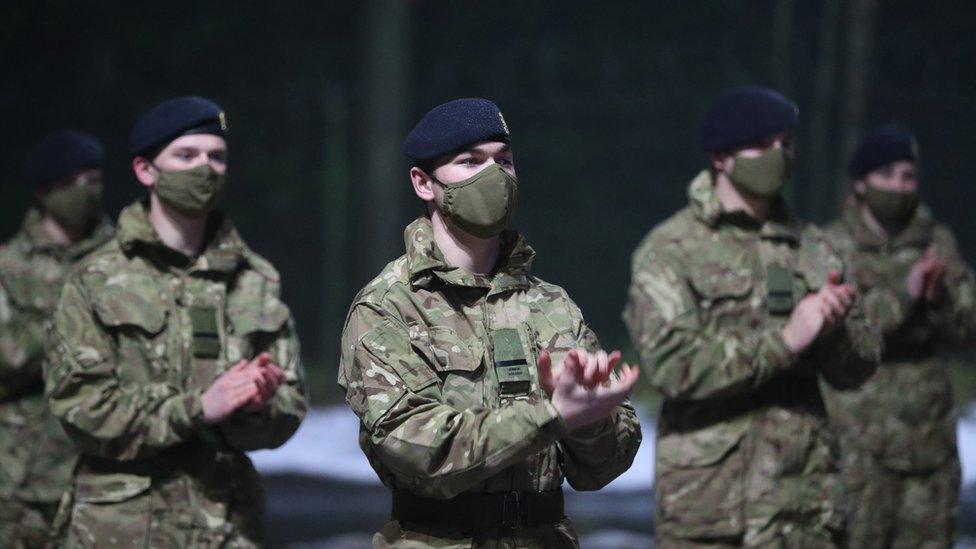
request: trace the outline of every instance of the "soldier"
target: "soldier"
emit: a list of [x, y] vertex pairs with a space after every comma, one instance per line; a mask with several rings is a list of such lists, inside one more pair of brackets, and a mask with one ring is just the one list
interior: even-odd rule
[[41, 547], [48, 541], [48, 533], [62, 495], [68, 486], [74, 461], [74, 448], [44, 402], [42, 373], [44, 326], [53, 316], [60, 290], [70, 268], [82, 257], [111, 238], [114, 231], [101, 210], [103, 145], [96, 137], [80, 131], [65, 130], [50, 134], [39, 143], [28, 157], [25, 172], [27, 182], [33, 190], [37, 205], [29, 210], [20, 231], [0, 248], [0, 457], [0, 539], [15, 547]]
[[388, 264], [354, 299], [343, 333], [339, 383], [346, 391], [347, 401], [361, 420], [360, 444], [383, 483], [393, 491], [392, 520], [373, 538], [374, 547], [575, 547], [578, 543], [572, 525], [564, 515], [561, 487], [564, 476], [578, 490], [597, 490], [629, 468], [641, 440], [635, 411], [625, 400], [639, 372], [624, 364], [617, 375], [612, 373], [621, 355], [600, 351], [594, 335], [565, 291], [528, 274], [535, 253], [518, 233], [506, 230], [517, 202], [517, 184], [508, 128], [496, 104], [483, 99], [459, 99], [436, 107], [423, 117], [404, 142], [404, 151], [414, 164], [409, 173], [415, 194], [426, 203], [428, 212], [405, 228], [406, 254]]
[[765, 88], [743, 87], [727, 91], [712, 104], [702, 123], [703, 143], [709, 165], [694, 178], [688, 189], [690, 205], [652, 230], [634, 252], [632, 281], [624, 318], [654, 387], [664, 395], [657, 433], [656, 462], [657, 533], [661, 547], [716, 546], [832, 547], [841, 540], [843, 517], [835, 440], [827, 428], [818, 375], [839, 386], [857, 386], [875, 370], [881, 337], [868, 326], [852, 286], [844, 282], [845, 266], [820, 232], [793, 220], [779, 192], [789, 177], [793, 156], [792, 133], [798, 118], [798, 107], [777, 92]]
[[827, 391], [828, 413], [840, 436], [844, 482], [851, 509], [849, 535], [850, 547], [951, 547], [955, 541], [960, 468], [956, 447], [952, 395], [947, 368], [936, 358], [936, 349], [946, 344], [973, 343], [976, 338], [976, 286], [971, 268], [962, 260], [949, 227], [935, 221], [930, 210], [918, 202], [918, 152], [914, 135], [902, 126], [888, 125], [877, 128], [863, 139], [849, 162], [849, 173], [854, 180], [853, 193], [844, 204], [842, 217], [827, 229], [832, 242], [852, 258], [853, 273], [871, 320], [882, 330], [886, 344], [880, 368], [859, 391]]
[[82, 453], [73, 478], [73, 504], [65, 514], [67, 547], [111, 545], [149, 547], [249, 547], [263, 544], [263, 494], [257, 474], [244, 451], [280, 446], [293, 434], [306, 412], [306, 397], [298, 344], [289, 310], [280, 299], [280, 276], [267, 261], [248, 248], [228, 219], [215, 206], [223, 190], [226, 171], [225, 115], [218, 105], [200, 97], [181, 97], [158, 104], [139, 120], [130, 139], [133, 171], [150, 195], [121, 211], [116, 238], [80, 262], [67, 281], [55, 316], [45, 377], [50, 406]]

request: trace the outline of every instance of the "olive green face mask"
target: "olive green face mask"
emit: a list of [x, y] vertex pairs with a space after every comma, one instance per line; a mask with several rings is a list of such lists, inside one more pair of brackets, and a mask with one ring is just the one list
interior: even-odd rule
[[862, 198], [874, 216], [883, 226], [900, 228], [906, 226], [916, 211], [919, 200], [917, 192], [900, 192], [880, 189], [867, 185]]
[[744, 157], [736, 155], [733, 169], [729, 176], [733, 184], [742, 192], [749, 195], [762, 198], [775, 198], [789, 179], [792, 171], [793, 155], [781, 148], [769, 148], [757, 157]]
[[444, 189], [444, 198], [441, 210], [450, 222], [466, 232], [480, 238], [490, 238], [498, 235], [506, 228], [516, 208], [518, 193], [518, 180], [496, 164], [492, 164], [468, 179], [455, 183], [446, 184], [435, 179]]
[[189, 218], [199, 218], [205, 216], [214, 207], [221, 196], [225, 181], [225, 176], [214, 171], [210, 164], [206, 163], [190, 169], [175, 171], [160, 171], [155, 186], [155, 191], [160, 200], [172, 209]]
[[72, 184], [52, 190], [40, 200], [45, 212], [69, 233], [77, 235], [90, 228], [101, 213], [102, 185], [82, 184], [84, 185]]

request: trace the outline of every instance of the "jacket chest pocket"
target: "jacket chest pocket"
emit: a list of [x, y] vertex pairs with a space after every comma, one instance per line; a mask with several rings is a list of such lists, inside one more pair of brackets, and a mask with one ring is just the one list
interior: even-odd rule
[[485, 400], [483, 359], [485, 352], [484, 345], [476, 337], [462, 338], [451, 328], [440, 326], [423, 326], [415, 325], [410, 327], [411, 344], [427, 361], [435, 370], [441, 382], [441, 393], [445, 403], [458, 408], [472, 406], [484, 406]]
[[93, 295], [93, 308], [99, 320], [113, 336], [117, 344], [118, 364], [125, 364], [126, 368], [119, 368], [119, 375], [132, 381], [163, 381], [171, 377], [170, 364], [179, 364], [178, 360], [169, 360], [168, 354], [171, 350], [179, 352], [178, 346], [168, 341], [166, 328], [169, 312], [167, 304], [157, 290], [148, 276], [126, 273], [123, 283], [113, 284], [111, 279]]
[[689, 283], [693, 292], [697, 297], [704, 324], [718, 328], [722, 328], [747, 324], [761, 316], [759, 308], [763, 301], [753, 295], [753, 279], [749, 276], [728, 270], [705, 273], [690, 277]]
[[276, 297], [231, 293], [227, 300], [226, 316], [227, 322], [226, 347], [225, 352], [228, 364], [231, 365], [243, 359], [251, 359], [259, 353], [268, 349], [284, 326], [290, 316], [289, 308]]

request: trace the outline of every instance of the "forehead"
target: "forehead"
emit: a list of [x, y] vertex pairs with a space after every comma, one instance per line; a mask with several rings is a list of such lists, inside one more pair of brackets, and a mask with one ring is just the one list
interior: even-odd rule
[[482, 141], [470, 145], [450, 155], [452, 159], [467, 154], [473, 154], [490, 156], [510, 152], [511, 150], [510, 144], [499, 141]]
[[209, 150], [226, 149], [226, 142], [224, 138], [218, 135], [206, 134], [195, 134], [181, 136], [175, 139], [166, 146], [164, 150], [173, 150], [183, 148], [191, 148], [201, 150]]

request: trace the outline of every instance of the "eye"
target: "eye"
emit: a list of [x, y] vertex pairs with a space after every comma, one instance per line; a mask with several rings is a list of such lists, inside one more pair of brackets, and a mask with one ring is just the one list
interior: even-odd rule
[[508, 158], [502, 157], [496, 159], [496, 163], [497, 163], [504, 166], [508, 166], [512, 165], [512, 160]]
[[210, 161], [221, 163], [225, 163], [226, 160], [225, 153], [221, 152], [213, 152], [208, 155]]

